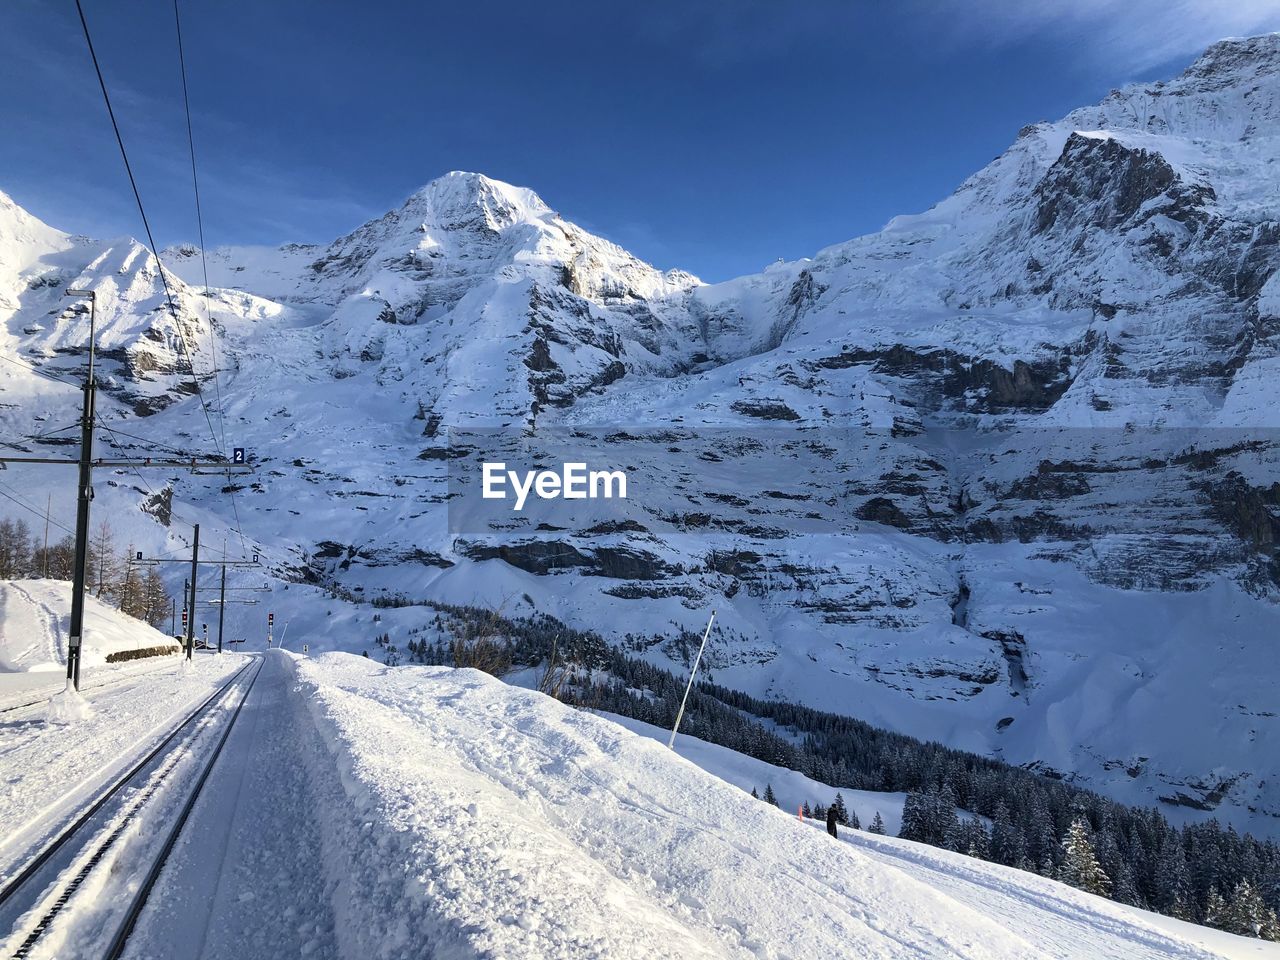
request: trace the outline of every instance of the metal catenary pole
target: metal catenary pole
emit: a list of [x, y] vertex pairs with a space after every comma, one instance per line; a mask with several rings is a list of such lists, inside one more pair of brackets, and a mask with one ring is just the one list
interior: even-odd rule
[[88, 559], [88, 538], [90, 518], [90, 505], [93, 497], [91, 471], [95, 393], [96, 389], [93, 369], [96, 314], [96, 294], [87, 290], [69, 289], [66, 294], [88, 299], [90, 304], [90, 327], [88, 369], [83, 391], [80, 452], [78, 464], [77, 515], [76, 524], [72, 603], [70, 617], [67, 659], [67, 680], [79, 691], [81, 653], [83, 642], [84, 606]]
[[44, 542], [42, 572], [42, 578], [48, 579], [48, 573], [49, 551], [48, 545], [51, 505], [51, 493], [47, 498], [46, 519], [44, 531]]
[[713, 609], [696, 657], [693, 666], [687, 687], [678, 712], [668, 745], [670, 749], [674, 749], [674, 745], [679, 726], [682, 719], [686, 704], [694, 682], [699, 664], [716, 615]]
[[193, 656], [194, 644], [194, 628], [196, 604], [196, 586], [198, 575], [198, 561], [200, 525], [195, 523], [192, 553], [190, 582], [188, 604], [188, 613], [186, 648], [186, 659], [191, 660]]
[[221, 572], [221, 581], [219, 607], [218, 634], [218, 653], [221, 654], [223, 650], [223, 631], [226, 601], [225, 599], [226, 589], [226, 566], [224, 565]]

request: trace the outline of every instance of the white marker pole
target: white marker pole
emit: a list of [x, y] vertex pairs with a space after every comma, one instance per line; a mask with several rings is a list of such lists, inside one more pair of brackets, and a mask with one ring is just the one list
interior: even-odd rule
[[713, 610], [694, 662], [687, 688], [681, 703], [668, 745], [670, 749], [674, 749], [675, 739], [696, 674], [716, 613]]

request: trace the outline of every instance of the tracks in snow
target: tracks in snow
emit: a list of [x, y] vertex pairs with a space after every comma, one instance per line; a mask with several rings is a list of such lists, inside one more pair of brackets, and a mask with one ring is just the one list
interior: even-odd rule
[[[153, 658], [162, 662], [145, 669], [120, 670], [121, 675], [111, 676], [107, 679], [91, 683], [83, 682], [80, 693], [86, 697], [100, 690], [118, 685], [157, 672], [172, 664], [172, 660], [166, 656]], [[61, 673], [57, 673], [58, 681], [43, 692], [35, 699], [30, 699], [36, 695], [32, 692], [25, 693], [20, 702], [0, 704], [0, 714], [15, 713], [25, 710], [47, 707], [50, 697], [62, 692], [65, 688]]]
[[[261, 671], [261, 657], [245, 665], [186, 716], [155, 749], [107, 787], [66, 829], [41, 849], [0, 890], [0, 956], [23, 960], [40, 956], [119, 956]], [[143, 876], [141, 884], [123, 886], [130, 896], [94, 898], [91, 892], [123, 864], [129, 873]]]

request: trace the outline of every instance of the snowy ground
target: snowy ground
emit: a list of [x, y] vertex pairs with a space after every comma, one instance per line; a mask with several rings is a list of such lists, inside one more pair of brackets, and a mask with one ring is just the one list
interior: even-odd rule
[[[46, 580], [0, 581], [0, 709], [34, 701], [62, 689], [65, 685], [66, 644], [69, 633], [70, 582]], [[85, 602], [85, 639], [81, 664], [82, 689], [86, 692], [165, 667], [167, 657], [111, 664], [106, 663], [106, 657], [113, 652], [167, 646], [177, 655], [179, 647], [172, 637], [121, 613], [91, 596]]]
[[[677, 740], [677, 751], [706, 771], [747, 791], [771, 784], [783, 810], [790, 811], [806, 801], [828, 803], [839, 791], [865, 827], [879, 811], [889, 836], [877, 837], [861, 831], [841, 831], [841, 838], [888, 865], [902, 868], [935, 888], [974, 907], [997, 913], [1017, 930], [1024, 923], [1039, 924], [1035, 911], [1027, 911], [1027, 899], [1034, 899], [1040, 908], [1068, 915], [1073, 913], [1086, 914], [1075, 900], [1088, 900], [1088, 906], [1105, 902], [1109, 916], [1088, 918], [1070, 946], [1092, 942], [1094, 925], [1114, 926], [1110, 911], [1118, 911], [1228, 957], [1243, 958], [1280, 957], [1280, 947], [1257, 940], [1241, 938], [1162, 915], [1084, 896], [1059, 883], [897, 838], [905, 794], [854, 790], [820, 783], [801, 774], [682, 734]], [[604, 713], [607, 718], [643, 736], [665, 744], [670, 732], [629, 718]], [[1099, 944], [1097, 956], [1106, 956], [1104, 944]], [[1075, 956], [1069, 953], [1047, 955]]]
[[[868, 791], [821, 783], [799, 772], [776, 766], [721, 746], [681, 734], [676, 740], [676, 752], [702, 769], [749, 793], [753, 789], [763, 796], [766, 787], [772, 787], [781, 809], [797, 817], [804, 803], [830, 805], [838, 792], [844, 799], [847, 807], [857, 815], [863, 827], [869, 825], [877, 813], [881, 815], [887, 833], [896, 835], [900, 829], [905, 793]], [[670, 732], [647, 723], [602, 711], [599, 715], [635, 733], [665, 745], [669, 741]], [[957, 808], [958, 815], [963, 817], [972, 815]]]
[[901, 841], [854, 834], [841, 843], [786, 812], [766, 806], [643, 735], [477, 673], [439, 668], [386, 668], [363, 658], [331, 654], [294, 665], [305, 711], [293, 723], [308, 764], [339, 956], [398, 957], [434, 950], [436, 956], [585, 957], [1205, 957], [1227, 955], [1142, 914], [1049, 881]]
[[[818, 824], [750, 798], [744, 787], [771, 785], [786, 806], [831, 799], [836, 788], [684, 736], [670, 752], [657, 729], [585, 713], [474, 671], [432, 667], [389, 668], [363, 657], [334, 653], [312, 658], [272, 650], [126, 950], [132, 960], [306, 956], [342, 958], [753, 958], [861, 957], [866, 958], [1260, 958], [1280, 956], [1276, 946], [1244, 940], [1126, 908], [1045, 879], [889, 837], [847, 830], [834, 842]], [[49, 723], [38, 711], [4, 723], [0, 759], [0, 876], [12, 869], [126, 760], [139, 754], [245, 658], [206, 655], [190, 670], [157, 671], [97, 693], [91, 718], [72, 728]], [[147, 864], [140, 852], [115, 864], [71, 910], [76, 949], [91, 943], [107, 905], [125, 900]], [[865, 823], [877, 811], [896, 830], [900, 796], [842, 791]]]
[[71, 724], [51, 723], [45, 705], [0, 713], [0, 878], [10, 876], [26, 857], [71, 819], [103, 787], [164, 738], [178, 720], [213, 692], [214, 685], [245, 663], [243, 657], [201, 655], [186, 668], [185, 661], [165, 658], [164, 666], [85, 694], [91, 709], [88, 716]]

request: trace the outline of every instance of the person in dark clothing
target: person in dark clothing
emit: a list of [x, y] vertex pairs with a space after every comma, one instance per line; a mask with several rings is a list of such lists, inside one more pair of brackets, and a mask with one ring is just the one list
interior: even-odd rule
[[826, 822], [827, 832], [834, 838], [838, 837], [837, 821], [835, 808], [833, 806], [827, 810], [827, 818]]

